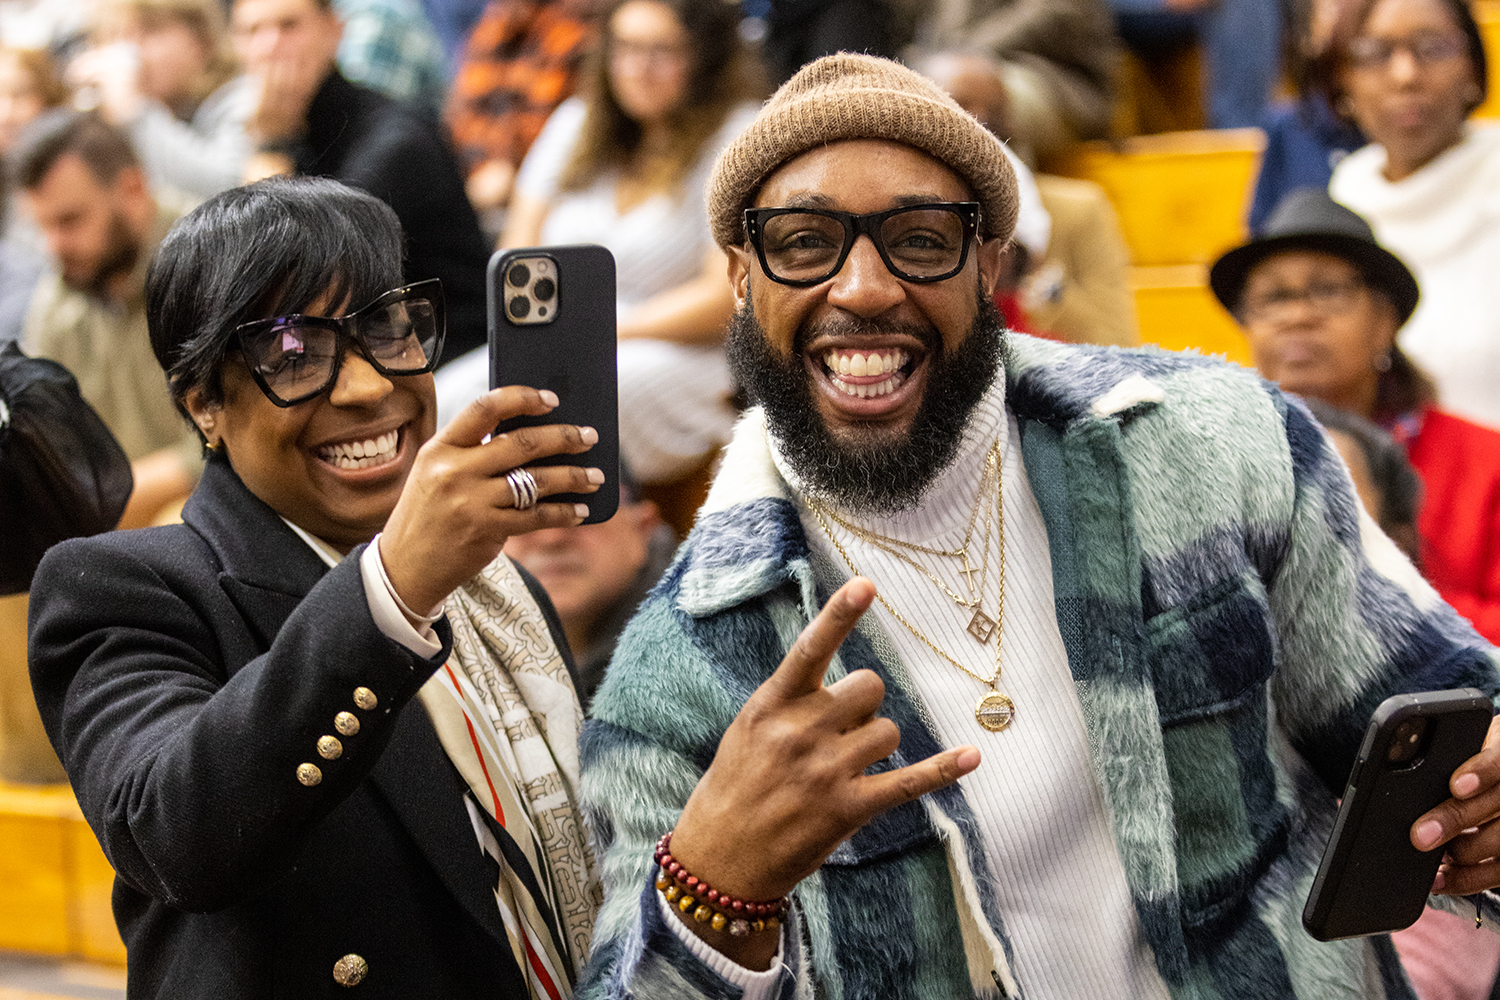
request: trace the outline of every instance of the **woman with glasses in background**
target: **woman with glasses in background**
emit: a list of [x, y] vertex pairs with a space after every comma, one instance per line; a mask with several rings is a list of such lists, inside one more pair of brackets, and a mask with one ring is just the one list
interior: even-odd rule
[[709, 238], [703, 188], [717, 152], [754, 117], [758, 73], [738, 40], [738, 6], [714, 0], [618, 0], [604, 13], [602, 45], [585, 77], [586, 98], [574, 98], [558, 108], [524, 160], [503, 242], [507, 246], [585, 242], [603, 244], [615, 255], [618, 274], [621, 453], [641, 481], [650, 484], [683, 478], [725, 441], [736, 414], [728, 402], [733, 389], [722, 351], [723, 330], [734, 308], [725, 259]]
[[547, 501], [553, 493], [593, 491], [604, 477], [596, 468], [526, 465], [548, 454], [584, 454], [597, 438], [592, 429], [557, 424], [489, 437], [500, 419], [548, 413], [557, 398], [522, 386], [490, 391], [438, 432], [432, 372], [443, 345], [443, 298], [435, 280], [401, 288], [401, 232], [393, 211], [373, 197], [326, 179], [272, 180], [222, 193], [180, 221], [163, 242], [147, 279], [149, 331], [175, 400], [201, 433], [210, 458], [179, 525], [103, 535], [54, 547], [33, 584], [30, 659], [38, 706], [82, 806], [117, 874], [113, 907], [128, 951], [132, 998], [315, 996], [358, 985], [361, 997], [565, 997], [585, 957], [599, 891], [576, 811], [578, 705], [558, 621], [538, 586], [499, 552], [509, 535], [581, 522], [578, 506]]
[[1422, 288], [1422, 303], [1399, 335], [1401, 348], [1433, 378], [1444, 405], [1462, 417], [1500, 428], [1500, 285], [1495, 262], [1500, 259], [1500, 130], [1472, 123], [1468, 117], [1486, 99], [1487, 67], [1479, 30], [1466, 0], [1364, 0], [1353, 5], [1335, 25], [1332, 44], [1320, 67], [1337, 111], [1356, 124], [1372, 143], [1343, 160], [1333, 173], [1329, 193], [1369, 221], [1380, 242], [1411, 266]]
[[[1398, 257], [1377, 243], [1365, 221], [1318, 189], [1306, 188], [1289, 194], [1270, 216], [1264, 234], [1226, 253], [1210, 269], [1210, 283], [1217, 297], [1242, 325], [1258, 371], [1284, 389], [1379, 426], [1401, 447], [1422, 481], [1415, 536], [1410, 538], [1412, 497], [1373, 490], [1355, 474], [1361, 498], [1380, 525], [1416, 563], [1438, 592], [1492, 642], [1500, 641], [1500, 432], [1444, 411], [1432, 383], [1396, 344], [1397, 334], [1420, 311], [1427, 292]], [[1489, 1000], [1500, 963], [1500, 937], [1468, 920], [1429, 908], [1415, 926], [1392, 936], [1420, 1000]]]

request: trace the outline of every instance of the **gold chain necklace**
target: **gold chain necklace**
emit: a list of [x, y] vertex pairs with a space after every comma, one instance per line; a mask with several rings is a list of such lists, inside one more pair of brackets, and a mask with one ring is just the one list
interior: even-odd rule
[[[996, 483], [994, 508], [999, 529], [998, 559], [999, 605], [992, 629], [996, 636], [995, 669], [989, 678], [976, 674], [940, 648], [888, 602], [877, 586], [876, 598], [883, 608], [912, 634], [935, 653], [968, 676], [985, 684], [989, 689], [975, 704], [974, 715], [980, 726], [990, 732], [1001, 732], [1014, 721], [1015, 709], [1014, 702], [997, 688], [1002, 669], [1001, 661], [1005, 580], [1004, 559], [1003, 472], [1000, 481]], [[832, 514], [820, 504], [810, 502], [810, 506], [822, 529], [853, 575], [861, 575], [847, 552], [834, 534], [826, 513]], [[998, 453], [998, 440], [991, 453]], [[848, 525], [843, 519], [838, 519], [841, 525]]]
[[[971, 564], [968, 551], [977, 517], [993, 484], [998, 505], [1001, 458], [997, 440], [987, 452], [974, 506], [971, 512], [962, 546], [954, 550], [937, 549], [880, 534], [847, 520], [815, 498], [809, 497], [806, 502], [822, 522], [826, 516], [850, 533], [884, 552], [901, 560], [925, 576], [959, 607], [973, 612], [965, 631], [982, 644], [986, 644], [997, 628], [997, 621], [983, 612], [982, 601], [987, 581], [993, 521], [990, 510], [986, 510], [983, 552], [978, 569]], [[961, 559], [968, 599], [961, 598], [932, 572], [899, 549], [937, 556]], [[973, 575], [977, 571], [980, 575], [978, 589], [974, 587]], [[999, 514], [1003, 533], [1003, 509]]]

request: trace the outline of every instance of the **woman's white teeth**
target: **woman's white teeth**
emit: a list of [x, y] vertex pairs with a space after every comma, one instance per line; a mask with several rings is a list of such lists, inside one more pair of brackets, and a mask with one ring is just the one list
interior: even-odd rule
[[824, 362], [828, 369], [838, 375], [863, 376], [885, 374], [896, 371], [906, 365], [909, 359], [907, 352], [898, 349], [893, 351], [843, 354], [837, 351], [826, 351]]
[[386, 463], [395, 458], [399, 436], [398, 431], [392, 430], [376, 438], [333, 444], [320, 449], [320, 457], [342, 469], [360, 469]]

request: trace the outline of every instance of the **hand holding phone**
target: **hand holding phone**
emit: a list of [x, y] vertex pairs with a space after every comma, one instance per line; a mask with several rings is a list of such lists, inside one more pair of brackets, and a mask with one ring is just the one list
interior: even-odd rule
[[1313, 937], [1323, 941], [1394, 931], [1412, 925], [1421, 914], [1444, 854], [1440, 844], [1424, 851], [1413, 845], [1413, 825], [1425, 814], [1450, 798], [1449, 778], [1482, 747], [1493, 713], [1490, 701], [1480, 690], [1466, 689], [1399, 695], [1386, 699], [1375, 712], [1343, 796], [1338, 817], [1303, 913], [1303, 924]]
[[[608, 250], [595, 244], [528, 248], [497, 252], [490, 260], [488, 275], [488, 315], [491, 386], [522, 385], [556, 393], [560, 405], [544, 416], [524, 416], [501, 422], [495, 433], [507, 433], [521, 427], [552, 423], [594, 427], [599, 441], [583, 458], [586, 464], [604, 470], [606, 481], [592, 494], [562, 494], [549, 499], [586, 504], [590, 511], [584, 523], [606, 522], [616, 512], [619, 500], [618, 409], [614, 259]], [[531, 465], [578, 464], [579, 457], [563, 454], [527, 463]]]

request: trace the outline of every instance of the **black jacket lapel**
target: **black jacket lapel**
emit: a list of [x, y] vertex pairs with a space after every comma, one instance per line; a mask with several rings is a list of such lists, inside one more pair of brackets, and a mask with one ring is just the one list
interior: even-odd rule
[[481, 848], [462, 800], [469, 790], [443, 749], [421, 703], [415, 699], [400, 713], [390, 750], [384, 754], [370, 776], [450, 892], [477, 923], [508, 948], [508, 939], [494, 896], [498, 876], [493, 865]]

